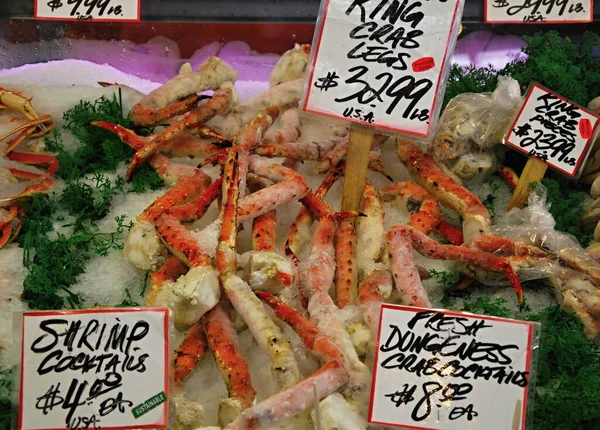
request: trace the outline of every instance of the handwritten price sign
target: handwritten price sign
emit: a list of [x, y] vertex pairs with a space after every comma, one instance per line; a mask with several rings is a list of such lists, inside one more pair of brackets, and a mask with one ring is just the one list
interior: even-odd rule
[[61, 312], [27, 312], [22, 315], [22, 352], [18, 430], [30, 430], [82, 428], [166, 428], [167, 420], [169, 329], [169, 310], [160, 308], [136, 309], [107, 309]]
[[423, 429], [465, 430], [473, 429], [504, 430], [508, 429], [523, 430], [525, 426], [525, 415], [529, 384], [534, 323], [384, 304], [382, 305], [378, 348], [376, 352], [369, 419], [369, 423]]
[[48, 20], [91, 20], [99, 22], [126, 21], [140, 21], [140, 14], [141, 0], [35, 0], [34, 15], [35, 19]]
[[454, 43], [462, 9], [461, 0], [433, 0], [427, 1], [409, 0], [390, 2], [386, 0], [323, 0], [321, 7], [321, 25], [315, 36], [315, 49], [312, 53], [312, 69], [305, 87], [304, 110], [393, 131], [424, 137], [428, 136], [439, 108], [437, 101], [441, 96], [440, 91]]
[[536, 157], [555, 169], [573, 178], [577, 176], [578, 170], [585, 158], [599, 119], [596, 115], [537, 84], [533, 84], [529, 90], [525, 101], [517, 118], [506, 138], [506, 143], [516, 149], [528, 155]]
[[572, 23], [593, 22], [593, 0], [587, 0], [484, 0], [485, 14], [485, 22], [490, 23], [536, 23], [540, 24], [563, 23]]

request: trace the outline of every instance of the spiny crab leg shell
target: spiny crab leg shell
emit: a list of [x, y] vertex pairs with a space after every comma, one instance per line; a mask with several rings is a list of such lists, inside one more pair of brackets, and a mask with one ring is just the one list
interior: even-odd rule
[[409, 226], [398, 225], [393, 227], [388, 234], [388, 240], [393, 239], [389, 246], [391, 250], [397, 242], [393, 237], [399, 237], [403, 240], [411, 244], [416, 251], [430, 258], [440, 259], [455, 260], [464, 263], [471, 264], [487, 268], [493, 271], [502, 272], [513, 286], [520, 306], [523, 307], [523, 291], [517, 276], [507, 260], [496, 255], [471, 248], [461, 246], [447, 245], [439, 244], [424, 234]]
[[[19, 126], [0, 137], [0, 142], [13, 134], [20, 131], [19, 135], [14, 138], [8, 145], [3, 153], [8, 154], [16, 148], [23, 140], [29, 136], [34, 137], [39, 137], [45, 134], [54, 128], [51, 115], [43, 115], [43, 116], [28, 122]], [[37, 134], [36, 131], [38, 127], [44, 126], [44, 124], [46, 125], [42, 131]]]
[[238, 76], [237, 72], [220, 59], [216, 57], [209, 57], [200, 67], [197, 72], [180, 74], [174, 77], [158, 88], [154, 90], [133, 107], [130, 113], [131, 118], [137, 125], [154, 125], [163, 120], [185, 112], [199, 100], [200, 96], [196, 94], [208, 90], [217, 91], [225, 82], [234, 82]]
[[136, 169], [167, 144], [172, 139], [184, 132], [188, 127], [196, 127], [203, 124], [210, 119], [227, 109], [231, 101], [234, 92], [229, 88], [223, 88], [216, 91], [213, 97], [205, 103], [199, 106], [186, 115], [184, 119], [176, 122], [163, 131], [154, 136], [151, 140], [146, 140], [147, 143], [135, 153], [128, 167], [126, 177], [129, 181]]
[[252, 385], [250, 373], [247, 364], [243, 358], [239, 346], [236, 331], [230, 318], [222, 303], [220, 303], [211, 310], [203, 317], [205, 332], [209, 346], [214, 355], [217, 366], [223, 376], [228, 389], [230, 399], [239, 400], [243, 409], [250, 407], [253, 403], [256, 396], [256, 392]]
[[407, 208], [412, 215], [408, 224], [427, 235], [431, 233], [439, 224], [441, 216], [440, 208], [438, 202], [428, 193], [423, 188], [411, 181], [407, 181], [393, 184], [381, 190], [380, 195], [383, 201], [389, 201], [397, 197], [406, 200]]
[[227, 276], [235, 274], [237, 266], [237, 255], [236, 251], [237, 235], [237, 202], [239, 195], [239, 184], [240, 180], [239, 161], [239, 151], [233, 147], [229, 152], [228, 160], [224, 170], [223, 194], [225, 198], [225, 203], [222, 213], [222, 224], [219, 236], [219, 241], [216, 252], [216, 265], [222, 280]]
[[199, 321], [188, 329], [180, 346], [175, 352], [174, 361], [174, 379], [176, 383], [180, 383], [184, 381], [198, 364], [206, 353], [208, 347], [208, 343], [204, 331], [204, 325], [202, 321]]

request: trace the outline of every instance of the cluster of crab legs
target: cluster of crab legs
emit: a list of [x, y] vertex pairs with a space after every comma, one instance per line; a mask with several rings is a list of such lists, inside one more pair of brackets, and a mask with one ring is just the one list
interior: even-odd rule
[[[53, 155], [36, 152], [24, 152], [16, 150], [18, 146], [28, 138], [35, 138], [43, 136], [54, 128], [54, 122], [50, 115], [39, 116], [25, 95], [18, 92], [0, 88], [0, 110], [8, 110], [17, 112], [28, 120], [0, 137], [1, 142], [16, 134], [8, 143], [4, 151], [5, 157], [14, 162], [37, 166], [46, 166], [45, 173], [40, 173], [13, 167], [9, 167], [5, 169], [0, 169], [0, 183], [23, 182], [37, 182], [27, 186], [22, 192], [14, 196], [0, 198], [0, 248], [14, 240], [20, 231], [20, 219], [25, 215], [21, 203], [37, 193], [45, 193], [53, 186], [52, 178], [59, 166], [59, 162]], [[13, 120], [19, 120], [18, 116]]]
[[[383, 198], [410, 197], [415, 212], [408, 226], [394, 226], [385, 238], [383, 227], [383, 206], [372, 184], [367, 183], [361, 213], [336, 213], [323, 200], [326, 192], [344, 172], [344, 163], [340, 160], [315, 192], [310, 191], [303, 177], [289, 167], [269, 161], [252, 153], [280, 112], [276, 106], [267, 106], [232, 138], [232, 147], [225, 152], [217, 150], [200, 164], [222, 164], [222, 176], [208, 186], [199, 175], [185, 176], [168, 192], [156, 201], [138, 218], [137, 227], [144, 234], [131, 233], [129, 259], [142, 265], [149, 262], [137, 257], [135, 249], [154, 249], [152, 256], [162, 255], [162, 244], [172, 254], [151, 278], [152, 288], [147, 299], [150, 304], [176, 304], [175, 322], [189, 328], [175, 356], [175, 379], [182, 383], [198, 364], [208, 349], [212, 350], [229, 392], [229, 398], [221, 402], [219, 420], [222, 427], [237, 428], [243, 419], [245, 429], [268, 425], [301, 412], [312, 404], [315, 383], [319, 400], [341, 389], [347, 400], [359, 410], [365, 405], [364, 396], [368, 395], [369, 371], [357, 354], [356, 341], [334, 314], [339, 307], [355, 306], [359, 313], [364, 309], [364, 331], [376, 330], [378, 304], [388, 298], [394, 284], [406, 303], [417, 306], [431, 306], [410, 253], [412, 248], [434, 258], [451, 259], [505, 274], [522, 299], [519, 282], [510, 265], [504, 258], [474, 248], [439, 244], [426, 236], [441, 223], [438, 202], [412, 182], [395, 184], [381, 191]], [[241, 356], [231, 314], [233, 308], [241, 316], [259, 345], [272, 359], [272, 370], [279, 392], [254, 406], [255, 394], [247, 364]], [[278, 316], [296, 330], [307, 346], [325, 365], [315, 373], [301, 381], [297, 363], [289, 343], [262, 305], [261, 300], [273, 308]], [[214, 268], [211, 255], [216, 251], [202, 247], [194, 233], [181, 224], [200, 219], [221, 192], [224, 200], [219, 218], [213, 222], [217, 230], [207, 228], [202, 234], [219, 231]], [[255, 264], [246, 280], [239, 276], [236, 248], [237, 225], [253, 219], [253, 253], [249, 265]], [[274, 236], [276, 207], [297, 199], [304, 204], [278, 255]], [[318, 223], [306, 262], [300, 262], [297, 256], [311, 237], [307, 233], [316, 218]], [[330, 286], [336, 284], [337, 305], [329, 294]], [[293, 302], [296, 297], [301, 304], [297, 308], [283, 303], [286, 298]], [[132, 134], [119, 128], [113, 128], [125, 140]], [[152, 236], [159, 240], [153, 245], [139, 244], [138, 239], [153, 241]], [[242, 195], [242, 184], [247, 184], [252, 193]], [[351, 218], [361, 215], [356, 232]], [[452, 231], [451, 239], [459, 240], [460, 232]], [[355, 260], [355, 242], [362, 251]], [[265, 187], [264, 179], [274, 184]], [[391, 271], [385, 261], [390, 258]], [[97, 124], [110, 130], [108, 124]]]
[[[169, 122], [165, 130], [145, 138], [116, 124], [100, 122], [92, 124], [115, 133], [136, 151], [127, 171], [128, 180], [138, 167], [147, 161], [171, 187], [138, 217], [125, 245], [126, 259], [139, 268], [153, 271], [147, 304], [167, 305], [173, 309], [176, 324], [188, 330], [175, 355], [175, 380], [182, 384], [210, 349], [227, 386], [229, 397], [220, 402], [219, 423], [222, 427], [251, 429], [267, 426], [303, 412], [313, 404], [315, 393], [319, 400], [339, 391], [357, 411], [364, 413], [370, 375], [361, 358], [369, 355], [377, 330], [380, 303], [399, 300], [408, 305], [432, 307], [421, 280], [426, 273], [413, 262], [412, 250], [431, 258], [457, 260], [469, 275], [484, 282], [493, 277], [509, 281], [522, 305], [523, 295], [517, 271], [552, 256], [534, 245], [515, 242], [489, 233], [491, 217], [479, 199], [441, 171], [434, 161], [415, 144], [398, 138], [398, 155], [415, 180], [391, 185], [378, 191], [367, 181], [359, 213], [336, 213], [324, 200], [327, 192], [345, 172], [344, 159], [348, 146], [347, 129], [333, 128], [334, 139], [321, 142], [297, 142], [300, 132], [297, 104], [301, 90], [307, 49], [299, 46], [282, 58], [282, 64], [295, 64], [291, 73], [278, 73], [268, 92], [238, 106], [232, 84], [237, 74], [219, 59], [211, 58], [196, 72], [183, 73], [142, 99], [132, 110], [131, 117], [140, 126]], [[261, 349], [269, 355], [277, 393], [258, 403], [248, 366], [240, 351], [233, 312], [241, 317]], [[263, 304], [298, 333], [307, 348], [321, 361], [320, 369], [303, 379], [289, 341]], [[276, 209], [295, 200], [303, 204], [283, 243], [276, 244]], [[383, 200], [402, 199], [412, 214], [408, 225], [396, 225], [385, 232]], [[322, 185], [313, 192], [295, 168], [298, 161], [318, 160], [317, 173], [327, 173]], [[252, 220], [253, 251], [238, 260], [237, 247], [238, 225]], [[595, 286], [600, 279], [594, 266], [564, 254], [560, 258], [573, 269], [585, 274]], [[219, 216], [202, 231], [189, 230], [185, 225], [202, 218], [221, 195]], [[582, 320], [597, 311], [599, 299], [579, 296], [572, 300]], [[391, 178], [382, 166], [380, 146], [386, 138], [379, 136], [371, 156], [371, 169]], [[463, 217], [462, 230], [441, 219], [440, 203]], [[167, 156], [206, 156], [199, 167], [174, 162]], [[214, 182], [201, 166], [208, 164], [221, 165], [221, 174]], [[339, 308], [354, 311], [350, 321], [338, 319]], [[451, 242], [442, 245], [428, 236], [434, 231]], [[265, 157], [284, 157], [283, 164], [274, 163]], [[300, 256], [310, 241], [308, 257], [302, 262]], [[209, 99], [197, 95], [207, 90], [215, 91]], [[280, 129], [271, 127], [279, 117]], [[335, 286], [335, 299], [328, 292]]]

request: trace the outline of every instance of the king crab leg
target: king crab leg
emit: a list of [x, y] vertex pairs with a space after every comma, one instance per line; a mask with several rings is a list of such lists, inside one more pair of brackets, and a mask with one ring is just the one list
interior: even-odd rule
[[[301, 207], [297, 216], [293, 224], [291, 225], [285, 241], [285, 249], [290, 249], [294, 255], [299, 255], [303, 248], [310, 238], [309, 230], [314, 221], [314, 217], [309, 208], [315, 208], [314, 200], [322, 201], [329, 190], [333, 185], [343, 174], [345, 167], [345, 163], [341, 163], [334, 169], [332, 169], [307, 203]], [[316, 215], [321, 217], [328, 213], [334, 212], [329, 208]]]
[[150, 126], [172, 117], [189, 111], [201, 98], [197, 93], [209, 90], [217, 91], [225, 82], [234, 82], [238, 76], [237, 72], [217, 57], [210, 57], [202, 64], [197, 72], [179, 74], [158, 88], [154, 90], [133, 107], [130, 114], [131, 118], [136, 124]]
[[234, 136], [238, 131], [242, 127], [249, 122], [263, 109], [270, 105], [273, 105], [279, 108], [298, 103], [302, 94], [303, 86], [303, 79], [297, 79], [292, 81], [286, 82], [269, 89], [269, 90], [253, 99], [246, 104], [236, 106], [229, 114], [223, 117], [218, 117], [211, 121], [210, 125], [223, 135], [229, 137]]
[[515, 291], [520, 306], [523, 307], [523, 292], [517, 276], [509, 263], [504, 258], [475, 249], [459, 246], [439, 244], [418, 230], [410, 226], [399, 225], [392, 228], [388, 234], [388, 246], [392, 260], [392, 266], [396, 285], [406, 297], [409, 305], [430, 308], [430, 303], [426, 293], [421, 284], [417, 269], [414, 265], [410, 252], [412, 248], [430, 258], [450, 260], [455, 260], [465, 263], [484, 267], [490, 270], [503, 273], [512, 285]]
[[254, 149], [255, 154], [271, 158], [276, 157], [283, 157], [301, 161], [314, 160], [312, 161], [320, 160], [326, 153], [330, 151], [335, 143], [334, 141], [328, 140], [327, 141], [317, 142], [303, 142], [264, 144]]
[[249, 408], [254, 403], [256, 392], [252, 384], [248, 366], [241, 353], [236, 332], [229, 314], [226, 310], [226, 304], [220, 303], [207, 313], [203, 319], [205, 331], [209, 347], [213, 352], [217, 366], [227, 386], [229, 398], [220, 401], [218, 414], [219, 418], [219, 424], [222, 428], [228, 424], [245, 409]]
[[308, 298], [308, 312], [313, 323], [340, 348], [344, 356], [344, 368], [348, 371], [349, 379], [349, 385], [345, 391], [350, 402], [359, 409], [364, 409], [364, 396], [368, 394], [368, 386], [370, 378], [370, 373], [367, 367], [360, 361], [349, 335], [344, 326], [335, 316], [338, 308], [333, 302], [328, 292], [334, 280], [335, 267], [334, 246], [333, 241], [336, 228], [335, 217], [327, 216], [320, 220], [312, 241], [310, 254], [307, 260], [303, 263], [301, 273], [305, 277], [304, 284]]
[[272, 295], [262, 292], [257, 292], [260, 298], [274, 310], [277, 316], [290, 325], [298, 334], [309, 349], [326, 364], [307, 378], [284, 391], [270, 397], [249, 409], [248, 409], [225, 429], [230, 430], [237, 430], [243, 425], [244, 430], [253, 430], [270, 426], [286, 418], [299, 414], [314, 404], [314, 391], [316, 387], [318, 400], [322, 399], [335, 392], [348, 381], [348, 375], [343, 366], [343, 355], [339, 348], [316, 326], [289, 306], [279, 301]]
[[[192, 166], [181, 164], [175, 164], [167, 157], [160, 153], [158, 153], [149, 158], [148, 162], [155, 170], [160, 177], [169, 185], [174, 185], [183, 178], [189, 176], [202, 176], [205, 182], [209, 184], [211, 180], [210, 177], [199, 169]], [[119, 125], [106, 122], [93, 122], [90, 124], [100, 127], [117, 134], [122, 141], [137, 151], [143, 148], [146, 142], [143, 138], [132, 131]]]
[[[284, 288], [292, 285], [294, 277], [293, 268], [285, 257], [275, 252], [276, 234], [276, 211], [273, 210], [264, 214], [254, 218], [252, 228], [252, 239], [254, 251], [250, 252], [249, 258], [246, 264], [246, 272], [249, 285], [254, 290], [259, 289], [277, 294]], [[255, 192], [266, 187], [264, 181], [255, 175], [250, 174], [248, 178], [251, 191]]]
[[223, 210], [223, 221], [220, 233], [216, 256], [217, 267], [219, 271], [221, 284], [227, 296], [238, 313], [246, 323], [258, 344], [270, 357], [272, 361], [272, 372], [279, 389], [285, 389], [295, 384], [300, 378], [300, 373], [290, 343], [284, 339], [279, 327], [273, 322], [248, 284], [236, 275], [237, 263], [236, 243], [237, 237], [237, 202], [239, 195], [240, 170], [238, 166], [238, 151], [233, 148], [225, 168], [224, 176], [229, 185], [226, 191], [227, 198]]
[[260, 145], [282, 144], [290, 142], [294, 142], [300, 137], [301, 129], [301, 124], [298, 109], [296, 105], [292, 105], [284, 108], [280, 118], [280, 129], [271, 129], [265, 133], [264, 137], [260, 143]]

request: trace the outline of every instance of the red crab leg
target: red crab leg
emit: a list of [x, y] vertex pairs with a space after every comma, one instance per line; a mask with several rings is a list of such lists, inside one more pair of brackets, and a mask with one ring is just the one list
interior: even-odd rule
[[267, 161], [256, 156], [250, 156], [250, 170], [259, 176], [269, 179], [276, 183], [269, 187], [249, 195], [240, 200], [238, 211], [239, 222], [241, 223], [262, 214], [266, 213], [283, 204], [295, 199], [302, 199], [308, 192], [308, 187], [303, 177], [294, 171], [277, 164], [272, 164]]
[[176, 383], [180, 383], [184, 381], [203, 358], [208, 348], [208, 344], [204, 330], [204, 325], [202, 321], [199, 321], [189, 328], [181, 344], [174, 354], [174, 379]]
[[38, 184], [34, 184], [27, 187], [22, 192], [15, 196], [0, 199], [0, 206], [6, 206], [16, 204], [23, 200], [31, 198], [32, 196], [36, 194], [48, 192], [53, 183], [51, 179], [42, 174], [35, 173], [13, 168], [8, 168], [15, 178], [23, 181], [42, 180], [42, 183]]
[[399, 197], [406, 200], [408, 210], [412, 213], [409, 225], [428, 235], [440, 223], [441, 214], [438, 202], [428, 193], [418, 185], [410, 181], [393, 184], [381, 190], [380, 194], [383, 201], [388, 201], [396, 197]]
[[138, 217], [138, 221], [148, 221], [154, 224], [161, 215], [178, 204], [185, 203], [200, 193], [208, 186], [203, 176], [199, 175], [186, 177], [181, 180], [172, 188], [153, 202], [149, 208]]
[[1, 224], [0, 225], [0, 249], [6, 245], [9, 241], [10, 237], [11, 239], [12, 226], [10, 222], [6, 222]]
[[59, 162], [57, 158], [51, 155], [32, 153], [12, 152], [6, 157], [10, 160], [20, 162], [24, 164], [39, 166], [42, 165], [48, 165], [46, 172], [52, 175], [55, 175], [56, 171], [59, 167]]
[[190, 231], [185, 228], [176, 218], [170, 215], [164, 214], [157, 219], [156, 227], [158, 233], [166, 247], [178, 258], [190, 267], [199, 266], [206, 266], [211, 265], [211, 257], [198, 245], [197, 241]]
[[498, 172], [512, 191], [516, 189], [517, 184], [519, 180], [519, 176], [517, 174], [512, 168], [505, 166], [500, 165], [497, 170]]
[[193, 94], [180, 101], [163, 108], [153, 109], [137, 104], [132, 108], [130, 115], [132, 119], [136, 124], [149, 126], [156, 124], [173, 117], [189, 111], [200, 99], [201, 95], [197, 94]]
[[219, 370], [223, 377], [229, 393], [229, 398], [240, 402], [242, 409], [246, 409], [252, 405], [256, 396], [256, 392], [252, 385], [251, 378], [248, 366], [242, 356], [238, 342], [237, 335], [232, 322], [222, 303], [220, 303], [207, 313], [203, 318], [205, 332], [209, 347], [213, 353]]
[[[170, 159], [163, 154], [157, 153], [149, 159], [149, 164], [152, 166], [162, 179], [170, 185], [175, 185], [182, 177], [197, 175], [203, 176], [205, 181], [209, 184], [211, 180], [207, 174], [192, 166], [172, 163]], [[116, 124], [101, 121], [91, 122], [92, 125], [103, 128], [118, 135], [121, 141], [137, 151], [144, 147], [147, 143], [146, 138], [139, 136], [133, 131]]]
[[464, 242], [462, 231], [458, 228], [450, 224], [446, 221], [442, 219], [438, 225], [435, 230], [452, 244], [455, 245], [460, 245]]
[[245, 429], [256, 429], [273, 424], [285, 418], [299, 414], [314, 403], [314, 388], [317, 387], [317, 395], [319, 400], [336, 391], [348, 381], [348, 375], [342, 365], [343, 355], [340, 349], [311, 322], [289, 306], [281, 302], [271, 295], [263, 292], [257, 292], [257, 295], [275, 311], [276, 315], [290, 325], [298, 334], [309, 349], [322, 360], [327, 363], [307, 378], [286, 390], [271, 397], [251, 408], [227, 427], [227, 429], [237, 429], [243, 423]]
[[238, 166], [239, 158], [239, 153], [236, 149], [230, 150], [229, 158], [225, 166], [224, 173], [224, 196], [226, 196], [226, 201], [222, 213], [222, 224], [219, 236], [219, 241], [216, 252], [216, 265], [222, 280], [227, 276], [234, 275], [237, 267], [237, 255], [236, 251], [237, 233], [237, 202], [239, 195], [240, 170]]
[[[257, 217], [253, 219], [252, 230], [252, 235], [253, 249], [257, 251], [274, 252], [276, 237], [276, 211], [274, 210]], [[255, 176], [249, 176], [249, 189], [253, 192], [266, 188], [266, 184], [259, 178]]]
[[243, 430], [255, 430], [266, 427], [302, 412], [314, 405], [314, 392], [316, 386], [317, 398], [320, 400], [336, 392], [348, 382], [348, 374], [341, 364], [335, 360], [327, 363], [304, 380], [289, 388], [264, 400], [251, 408], [245, 410], [243, 416], [239, 415], [237, 419], [228, 425], [224, 430], [237, 430], [241, 428], [243, 420]]
[[223, 182], [223, 177], [221, 176], [193, 200], [187, 203], [179, 205], [167, 210], [166, 213], [175, 217], [181, 222], [190, 222], [201, 218], [205, 213], [212, 203], [220, 194]]
[[[410, 243], [416, 251], [430, 258], [449, 260], [454, 260], [487, 268], [493, 271], [502, 272], [507, 278], [512, 285], [514, 289], [521, 307], [523, 306], [523, 292], [517, 276], [511, 266], [504, 258], [475, 249], [459, 246], [439, 244], [432, 239], [412, 227], [399, 225], [392, 228], [388, 235], [389, 246], [390, 250], [394, 250], [394, 245], [400, 242]], [[397, 271], [394, 270], [395, 279]]]
[[[291, 250], [294, 254], [299, 254], [310, 237], [309, 230], [314, 220], [313, 215], [307, 206], [315, 207], [317, 205], [316, 201], [322, 201], [326, 194], [334, 183], [343, 175], [345, 164], [341, 163], [336, 169], [331, 170], [327, 176], [316, 191], [306, 196], [302, 201], [308, 202], [300, 208], [299, 212], [286, 237], [285, 246]], [[324, 216], [328, 213], [334, 212], [328, 207], [324, 212], [318, 215]]]
[[333, 149], [329, 151], [315, 168], [315, 173], [324, 173], [331, 168], [336, 166], [345, 156], [348, 150], [349, 140], [349, 134], [339, 140]]
[[259, 144], [265, 134], [279, 115], [280, 110], [275, 106], [270, 105], [263, 109], [254, 117], [252, 121], [243, 127], [236, 135], [233, 141], [241, 150], [239, 161], [240, 171], [240, 183], [239, 185], [241, 198], [245, 195], [246, 187], [246, 180], [250, 162], [249, 153], [253, 148]]
[[261, 146], [271, 144], [279, 144], [296, 141], [300, 137], [301, 131], [301, 124], [297, 105], [291, 105], [284, 108], [281, 115], [280, 122], [281, 128], [274, 130], [272, 129], [267, 132], [261, 142]]
[[301, 143], [295, 142], [296, 143], [276, 144], [262, 145], [254, 149], [253, 153], [270, 158], [282, 157], [291, 159], [304, 161], [309, 160], [318, 160], [320, 156], [318, 149], [312, 142]]
[[194, 109], [186, 115], [184, 119], [175, 123], [162, 132], [154, 136], [152, 140], [147, 141], [146, 145], [137, 151], [134, 155], [128, 166], [126, 176], [127, 181], [131, 180], [133, 174], [137, 168], [168, 143], [168, 141], [184, 131], [190, 127], [196, 127], [204, 123], [226, 109], [229, 105], [232, 97], [233, 91], [229, 88], [224, 88], [215, 92], [214, 96], [205, 103]]
[[444, 205], [463, 217], [480, 217], [485, 225], [489, 227], [490, 221], [490, 216], [488, 211], [478, 198], [472, 193], [442, 172], [430, 155], [423, 153], [414, 143], [398, 138], [398, 155], [401, 160], [406, 166], [416, 182], [424, 188]]
[[331, 361], [343, 361], [343, 354], [336, 344], [334, 343], [326, 336], [308, 319], [289, 305], [280, 301], [274, 296], [266, 292], [258, 291], [255, 293], [260, 299], [272, 308], [278, 318], [279, 318], [289, 325], [300, 337], [305, 345], [309, 349], [324, 363]]
[[226, 191], [227, 197], [223, 210], [222, 217], [223, 221], [216, 253], [217, 267], [220, 273], [221, 284], [227, 296], [238, 313], [247, 324], [250, 331], [259, 345], [269, 356], [272, 362], [272, 373], [278, 388], [287, 388], [294, 385], [300, 378], [300, 373], [290, 343], [283, 339], [281, 331], [270, 318], [259, 300], [246, 282], [237, 276], [236, 272], [237, 268], [236, 242], [237, 238], [237, 202], [239, 195], [240, 170], [238, 166], [238, 152], [234, 147], [225, 166], [224, 175], [226, 179], [230, 178], [229, 185]]
[[0, 141], [4, 140], [13, 134], [18, 132], [22, 132], [10, 142], [4, 152], [5, 155], [13, 151], [20, 142], [30, 135], [35, 135], [35, 132], [40, 125], [45, 125], [47, 129], [42, 132], [44, 134], [51, 130], [55, 126], [52, 122], [52, 117], [47, 114], [29, 121], [19, 126], [0, 137]]
[[173, 139], [164, 147], [162, 152], [172, 157], [198, 157], [222, 149], [220, 145], [215, 144], [209, 139], [200, 138], [196, 136], [188, 131], [177, 136]]
[[378, 330], [380, 305], [383, 301], [381, 290], [387, 290], [391, 291], [393, 287], [393, 281], [391, 273], [387, 270], [375, 270], [368, 275], [358, 286], [358, 294], [357, 303], [364, 308], [363, 314], [365, 322], [370, 329], [373, 336], [376, 337]]

